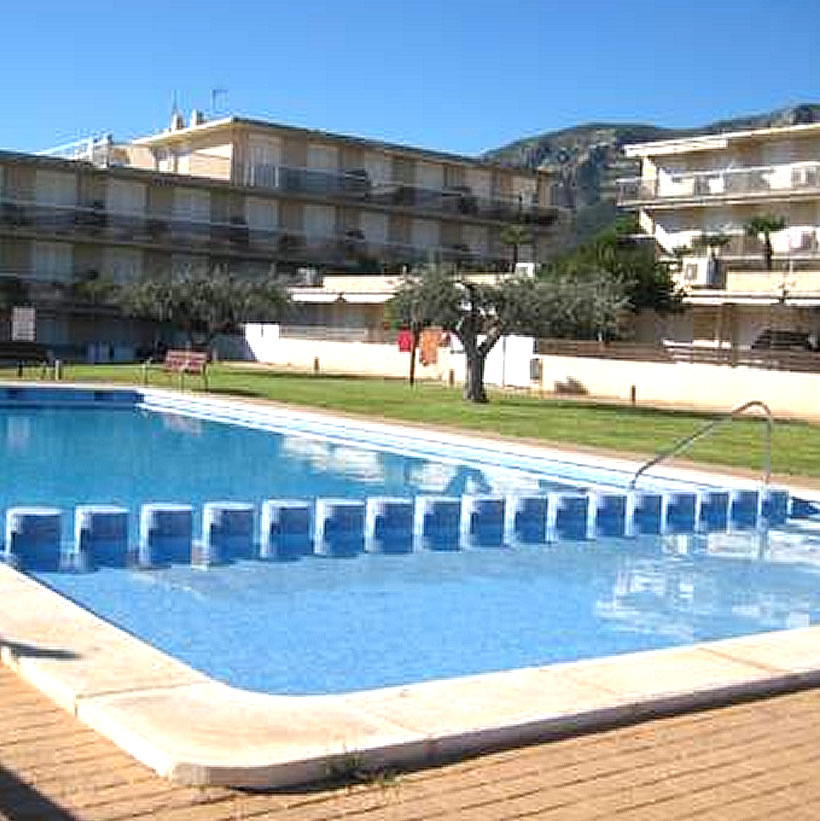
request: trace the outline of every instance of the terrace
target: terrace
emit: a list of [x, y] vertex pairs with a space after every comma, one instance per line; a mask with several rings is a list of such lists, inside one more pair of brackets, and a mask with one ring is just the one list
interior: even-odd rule
[[724, 200], [748, 200], [763, 199], [768, 201], [777, 196], [793, 198], [800, 195], [815, 196], [820, 192], [820, 162], [801, 162], [796, 163], [745, 168], [692, 171], [673, 171], [660, 169], [657, 178], [638, 177], [617, 180], [618, 193], [617, 200], [620, 206], [633, 206], [643, 204], [661, 205], [667, 201], [676, 205], [686, 201], [709, 202]]

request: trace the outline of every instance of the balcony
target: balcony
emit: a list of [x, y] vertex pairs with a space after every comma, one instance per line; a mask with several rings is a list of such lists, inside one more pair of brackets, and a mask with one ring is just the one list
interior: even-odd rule
[[617, 200], [619, 205], [625, 206], [667, 201], [672, 202], [689, 200], [702, 201], [742, 198], [766, 198], [787, 195], [820, 193], [820, 162], [804, 162], [785, 165], [762, 166], [753, 168], [675, 173], [661, 172], [657, 179], [631, 178], [617, 180]]
[[237, 217], [227, 222], [201, 221], [174, 216], [122, 214], [104, 210], [98, 207], [44, 205], [32, 202], [0, 200], [0, 233], [28, 239], [70, 242], [89, 242], [102, 245], [135, 245], [163, 251], [210, 255], [242, 259], [262, 259], [347, 268], [377, 268], [383, 264], [396, 267], [430, 260], [457, 263], [471, 269], [494, 269], [507, 264], [503, 256], [474, 251], [462, 245], [427, 248], [408, 244], [367, 239], [357, 232], [319, 236], [282, 228], [268, 229], [249, 226], [242, 217]]
[[477, 195], [466, 185], [440, 189], [427, 188], [393, 180], [372, 180], [365, 169], [356, 169], [338, 172], [274, 165], [246, 165], [239, 176], [243, 184], [272, 191], [298, 194], [378, 206], [417, 209], [442, 214], [505, 222], [521, 222], [544, 227], [551, 226], [557, 217], [557, 209], [525, 203], [517, 197], [489, 197]]

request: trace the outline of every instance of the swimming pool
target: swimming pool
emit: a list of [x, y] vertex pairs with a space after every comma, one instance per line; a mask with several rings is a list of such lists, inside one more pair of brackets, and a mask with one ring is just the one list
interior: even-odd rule
[[[588, 538], [511, 544], [506, 537], [482, 546], [480, 541], [445, 550], [412, 547], [404, 551], [302, 554], [275, 561], [247, 557], [205, 570], [179, 564], [143, 570], [104, 568], [93, 573], [37, 572], [38, 578], [106, 618], [215, 679], [267, 693], [348, 693], [429, 681], [411, 688], [437, 687], [438, 680], [456, 677], [464, 694], [477, 674], [505, 677], [507, 669], [560, 669], [561, 663], [666, 647], [682, 649], [702, 641], [814, 624], [818, 615], [813, 523], [789, 521], [772, 528], [729, 521], [700, 532], [675, 532], [674, 521], [663, 534]], [[603, 495], [625, 485], [635, 467], [612, 459], [574, 465], [562, 454], [486, 441], [349, 421], [150, 392], [118, 403], [94, 394], [85, 397], [83, 432], [67, 443], [55, 420], [66, 414], [62, 395], [53, 397], [37, 421], [21, 411], [38, 396], [9, 398], [5, 405], [5, 447], [21, 468], [3, 488], [5, 506], [29, 503], [117, 502], [128, 505], [134, 522], [134, 506], [157, 497], [201, 504], [213, 497], [258, 502], [274, 492], [309, 494], [317, 474], [330, 483], [312, 492], [355, 497], [390, 494], [417, 499], [432, 493], [511, 497], [577, 493], [581, 485]], [[59, 455], [82, 474], [98, 472], [104, 480], [90, 490], [84, 479], [51, 483], [32, 500], [20, 478], [26, 476], [21, 455], [42, 428], [60, 446]], [[680, 494], [724, 487], [721, 477], [668, 470], [653, 478], [648, 490]], [[166, 459], [144, 450], [145, 433], [126, 433], [125, 418], [134, 413], [156, 439], [174, 442]], [[101, 432], [117, 441], [113, 461], [94, 445]], [[218, 470], [194, 467], [190, 456], [201, 445]], [[30, 474], [35, 486], [56, 460], [40, 457]], [[297, 443], [271, 443], [273, 431], [299, 433]], [[197, 491], [183, 481], [189, 473], [204, 473], [204, 486]], [[225, 432], [229, 454], [216, 458], [215, 443]], [[211, 640], [228, 625], [227, 642], [215, 647]], [[283, 453], [296, 456], [287, 472], [280, 469]], [[118, 405], [104, 421], [99, 402]], [[241, 478], [226, 476], [230, 464], [238, 466]], [[270, 461], [280, 468], [259, 480]], [[138, 444], [134, 456], [128, 456], [127, 440]], [[229, 420], [243, 427], [220, 431]]]

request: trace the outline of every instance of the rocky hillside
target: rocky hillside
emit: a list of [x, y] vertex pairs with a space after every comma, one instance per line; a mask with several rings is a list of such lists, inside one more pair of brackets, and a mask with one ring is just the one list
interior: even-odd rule
[[632, 143], [692, 136], [719, 132], [820, 122], [820, 105], [806, 104], [762, 114], [724, 120], [693, 129], [673, 129], [641, 124], [591, 123], [523, 139], [485, 153], [484, 158], [507, 165], [533, 168], [542, 166], [552, 171], [559, 182], [556, 203], [571, 208], [575, 218], [564, 241], [569, 245], [575, 244], [611, 222], [615, 216], [615, 180], [620, 177], [638, 176], [638, 164], [625, 158], [622, 150], [625, 145]]

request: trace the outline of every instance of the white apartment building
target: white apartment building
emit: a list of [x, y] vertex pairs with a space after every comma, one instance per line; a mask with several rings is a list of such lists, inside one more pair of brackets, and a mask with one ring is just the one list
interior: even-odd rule
[[[675, 264], [678, 280], [685, 290], [688, 309], [683, 317], [670, 319], [662, 333], [670, 340], [725, 347], [811, 344], [820, 335], [820, 124], [732, 132], [626, 146], [625, 155], [641, 161], [641, 177], [619, 181], [619, 205], [638, 212], [641, 230], [655, 241], [659, 256]], [[779, 217], [784, 227], [770, 234], [773, 254], [771, 270], [767, 270], [762, 253], [763, 235], [748, 235], [748, 224], [755, 216]]]

